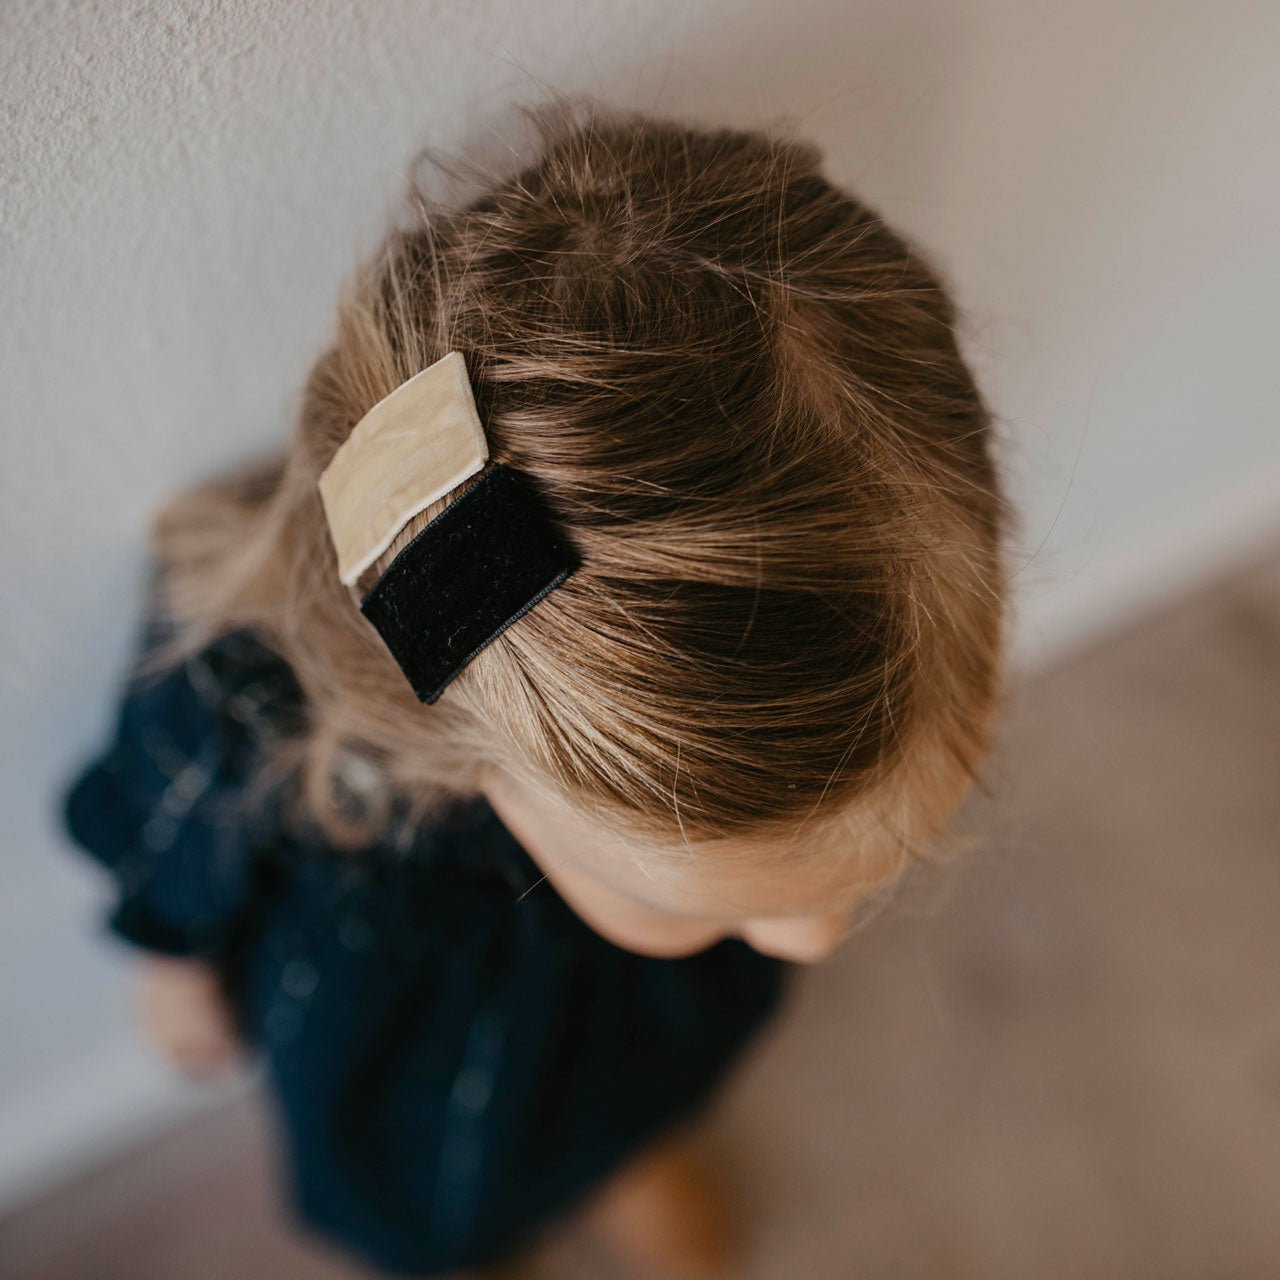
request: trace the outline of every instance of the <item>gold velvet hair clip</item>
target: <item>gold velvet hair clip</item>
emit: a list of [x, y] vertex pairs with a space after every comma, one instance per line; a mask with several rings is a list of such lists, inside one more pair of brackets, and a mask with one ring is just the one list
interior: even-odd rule
[[[361, 612], [377, 630], [421, 701], [431, 704], [474, 656], [572, 573], [579, 561], [557, 533], [527, 476], [498, 462], [451, 502], [401, 550], [359, 603]], [[319, 488], [338, 562], [338, 578], [351, 589], [414, 515], [483, 469], [490, 454], [461, 353], [453, 351], [401, 385], [364, 415], [321, 475]]]

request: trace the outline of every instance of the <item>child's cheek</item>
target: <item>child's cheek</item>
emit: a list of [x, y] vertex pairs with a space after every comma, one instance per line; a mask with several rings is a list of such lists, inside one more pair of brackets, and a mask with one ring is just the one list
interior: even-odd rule
[[850, 912], [840, 912], [828, 916], [791, 919], [766, 919], [749, 921], [737, 930], [739, 936], [755, 949], [766, 955], [796, 963], [810, 964], [819, 962], [831, 955], [843, 939], [850, 923]]
[[565, 901], [586, 924], [609, 941], [627, 950], [659, 958], [673, 958], [693, 954], [714, 944], [730, 934], [726, 928], [676, 916], [665, 916], [632, 907], [626, 902], [591, 898], [561, 887], [560, 892]]

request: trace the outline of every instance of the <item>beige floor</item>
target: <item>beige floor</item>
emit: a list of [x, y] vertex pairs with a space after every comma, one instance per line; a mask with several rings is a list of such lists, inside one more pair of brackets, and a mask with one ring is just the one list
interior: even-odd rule
[[[726, 1093], [713, 1125], [756, 1223], [749, 1280], [933, 1280], [1048, 1280], [1102, 1277], [1129, 1280], [1273, 1280], [1280, 1275], [1280, 546], [1215, 587], [1093, 650], [1020, 692], [991, 775], [993, 794], [968, 810], [982, 843], [955, 870], [931, 875], [799, 986], [795, 1002]], [[333, 1280], [353, 1273], [293, 1238], [274, 1218], [267, 1144], [252, 1107], [241, 1107], [174, 1135], [0, 1224], [0, 1275], [28, 1280]], [[612, 1280], [619, 1274], [577, 1235], [561, 1235], [535, 1268], [539, 1277]]]

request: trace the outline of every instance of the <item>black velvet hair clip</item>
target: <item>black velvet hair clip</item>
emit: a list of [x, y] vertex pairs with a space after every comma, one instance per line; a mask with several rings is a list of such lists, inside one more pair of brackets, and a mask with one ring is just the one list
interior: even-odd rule
[[[571, 575], [579, 561], [556, 531], [529, 478], [502, 464], [495, 464], [432, 519], [395, 557], [360, 601], [360, 612], [375, 627], [421, 701], [434, 704], [445, 688], [478, 653]], [[385, 397], [362, 418], [321, 476], [319, 486], [338, 560], [340, 578], [350, 589], [413, 515], [482, 469], [489, 454], [461, 355], [453, 351]]]

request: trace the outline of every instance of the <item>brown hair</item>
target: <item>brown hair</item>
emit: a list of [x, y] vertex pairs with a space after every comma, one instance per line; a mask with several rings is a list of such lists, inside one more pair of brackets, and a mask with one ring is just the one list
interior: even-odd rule
[[[232, 628], [250, 627], [291, 663], [310, 707], [304, 732], [290, 743], [308, 811], [340, 843], [367, 837], [334, 802], [334, 779], [348, 750], [377, 760], [392, 792], [412, 798], [420, 812], [477, 787], [486, 766], [504, 767], [639, 832], [713, 840], [872, 794], [886, 782], [925, 779], [925, 743], [976, 774], [998, 695], [1004, 583], [1000, 549], [1010, 518], [992, 463], [989, 414], [955, 343], [955, 309], [927, 260], [857, 199], [825, 179], [812, 144], [762, 131], [702, 128], [618, 112], [587, 100], [560, 98], [520, 110], [537, 139], [536, 156], [511, 177], [447, 165], [480, 188], [467, 199], [435, 201], [413, 180], [412, 213], [353, 274], [340, 301], [336, 338], [310, 372], [289, 453], [178, 496], [153, 526], [168, 607], [183, 627], [170, 659]], [[316, 479], [369, 407], [451, 349], [463, 353], [492, 456], [530, 476], [582, 563], [576, 574], [478, 654], [435, 705], [423, 706], [338, 579]], [[361, 581], [362, 590], [448, 498], [418, 515]]]

